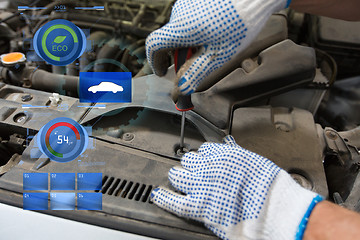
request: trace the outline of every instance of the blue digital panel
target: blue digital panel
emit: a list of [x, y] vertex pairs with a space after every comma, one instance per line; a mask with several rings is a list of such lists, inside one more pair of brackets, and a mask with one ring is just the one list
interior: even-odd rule
[[29, 190], [27, 191], [38, 190], [48, 190], [48, 173], [24, 173], [23, 176], [23, 190]]
[[80, 210], [102, 210], [102, 193], [78, 193], [77, 196], [77, 209]]
[[80, 190], [101, 190], [102, 184], [102, 173], [78, 173], [77, 189]]
[[57, 193], [50, 193], [50, 209], [53, 210], [75, 210], [75, 193], [61, 193], [55, 192]]
[[23, 209], [26, 210], [48, 210], [48, 193], [23, 193]]
[[132, 98], [132, 93], [131, 72], [80, 72], [79, 89], [79, 94], [80, 102], [103, 103], [126, 102], [131, 102]]
[[53, 190], [75, 190], [75, 173], [51, 173], [50, 176], [50, 189]]

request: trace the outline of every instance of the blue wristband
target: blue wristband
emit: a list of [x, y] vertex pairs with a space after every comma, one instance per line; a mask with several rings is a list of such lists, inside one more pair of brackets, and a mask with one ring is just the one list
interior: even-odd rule
[[287, 0], [287, 3], [285, 8], [288, 8], [291, 3], [291, 0]]
[[312, 211], [316, 205], [318, 203], [324, 200], [323, 196], [317, 195], [312, 201], [309, 206], [309, 207], [303, 217], [299, 225], [296, 233], [295, 240], [300, 240], [302, 239], [308, 222], [310, 215]]

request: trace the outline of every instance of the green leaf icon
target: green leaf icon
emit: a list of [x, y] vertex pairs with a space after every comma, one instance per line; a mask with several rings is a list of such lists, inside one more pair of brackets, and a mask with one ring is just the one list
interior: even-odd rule
[[53, 42], [55, 43], [59, 43], [58, 44], [62, 42], [66, 39], [66, 36], [57, 36], [54, 40]]

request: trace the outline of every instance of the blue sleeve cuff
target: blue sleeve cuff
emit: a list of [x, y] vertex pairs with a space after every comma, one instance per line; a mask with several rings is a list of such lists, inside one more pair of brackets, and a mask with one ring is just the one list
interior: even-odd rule
[[287, 0], [287, 3], [285, 8], [288, 8], [291, 2], [291, 0]]
[[303, 217], [299, 225], [296, 233], [295, 240], [300, 240], [302, 239], [308, 222], [310, 215], [312, 211], [316, 205], [318, 203], [324, 200], [323, 196], [317, 195], [312, 201], [309, 206], [309, 207]]

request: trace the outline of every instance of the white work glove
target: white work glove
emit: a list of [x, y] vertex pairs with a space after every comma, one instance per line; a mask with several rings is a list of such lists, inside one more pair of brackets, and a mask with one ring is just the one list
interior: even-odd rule
[[170, 50], [187, 47], [204, 46], [196, 55], [188, 61], [193, 61], [190, 67], [187, 64], [185, 73], [180, 71], [181, 77], [178, 83], [180, 93], [184, 95], [194, 92], [202, 80], [248, 46], [258, 34], [265, 24], [271, 14], [285, 8], [290, 4], [290, 0], [177, 0], [173, 8], [169, 23], [149, 35], [146, 41], [146, 48], [148, 61], [155, 74], [162, 76], [165, 74], [170, 63], [168, 54]]
[[151, 195], [152, 201], [160, 207], [181, 216], [204, 222], [206, 226], [218, 236], [224, 239], [267, 239], [282, 240], [301, 239], [309, 216], [316, 203], [324, 199], [315, 193], [303, 188], [294, 181], [288, 173], [281, 169], [269, 160], [257, 154], [244, 149], [237, 145], [232, 136], [227, 136], [224, 140], [225, 144], [211, 143], [205, 143], [198, 149], [198, 153], [192, 152], [185, 154], [181, 161], [182, 167], [173, 167], [169, 173], [169, 180], [174, 187], [187, 195], [182, 195], [161, 187], [154, 189]]

